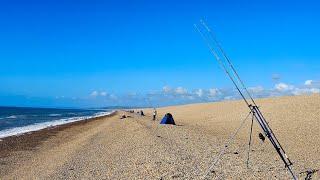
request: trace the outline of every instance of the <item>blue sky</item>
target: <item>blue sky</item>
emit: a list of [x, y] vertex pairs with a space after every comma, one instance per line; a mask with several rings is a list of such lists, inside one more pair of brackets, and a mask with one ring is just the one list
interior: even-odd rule
[[[237, 97], [230, 92], [232, 85], [220, 69], [197, 32], [193, 29], [193, 24], [204, 18], [213, 29], [248, 86], [260, 90], [260, 96], [298, 94], [294, 92], [318, 92], [320, 76], [320, 53], [319, 49], [320, 35], [319, 13], [320, 4], [315, 1], [218, 1], [120, 1], [28, 1], [2, 0], [0, 4], [0, 105], [28, 106], [77, 107], [106, 106], [111, 105], [143, 105], [147, 96], [152, 104], [173, 104], [219, 100]], [[216, 90], [221, 93], [219, 97], [207, 97]], [[278, 87], [284, 87], [285, 91], [275, 93]], [[168, 98], [166, 102], [159, 102], [164, 97]], [[279, 77], [276, 81], [273, 76]]]

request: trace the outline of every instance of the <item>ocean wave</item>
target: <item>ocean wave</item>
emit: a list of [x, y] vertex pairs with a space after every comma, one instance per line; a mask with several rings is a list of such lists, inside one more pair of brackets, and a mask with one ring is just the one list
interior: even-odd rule
[[15, 115], [10, 116], [6, 117], [6, 119], [16, 119], [18, 117]]
[[98, 117], [102, 116], [105, 116], [110, 114], [110, 112], [97, 112], [99, 113], [95, 113], [94, 116], [100, 116]]
[[36, 131], [47, 128], [56, 126], [70, 123], [80, 121], [98, 117], [109, 115], [115, 112], [113, 111], [111, 112], [109, 112], [97, 113], [92, 116], [87, 116], [77, 117], [67, 118], [51, 121], [47, 122], [39, 123], [34, 124], [21, 127], [17, 127], [0, 131], [0, 139], [3, 138], [11, 136], [17, 136], [30, 132]]
[[61, 116], [61, 114], [49, 114], [50, 117], [54, 117]]

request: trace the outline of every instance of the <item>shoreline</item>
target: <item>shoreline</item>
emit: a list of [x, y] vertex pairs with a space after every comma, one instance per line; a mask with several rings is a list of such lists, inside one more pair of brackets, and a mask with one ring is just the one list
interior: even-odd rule
[[[6, 143], [0, 141], [0, 179], [154, 179], [199, 179], [206, 173], [212, 162], [224, 146], [229, 137], [238, 128], [248, 111], [241, 101], [226, 102], [157, 108], [159, 118], [155, 121], [152, 120], [152, 109], [143, 109], [146, 116], [142, 116], [123, 111], [119, 111], [111, 116], [92, 119], [88, 121], [82, 121], [6, 139]], [[319, 169], [320, 163], [318, 156], [319, 152], [319, 135], [320, 96], [301, 96], [264, 99], [260, 100], [261, 109], [288, 155], [293, 162], [296, 174], [304, 172], [308, 169]], [[286, 179], [290, 177], [269, 141], [261, 142], [258, 136], [262, 129], [254, 122], [252, 137], [252, 151], [250, 155], [250, 169], [246, 166], [248, 135], [251, 122], [248, 120], [218, 163], [213, 172], [207, 176], [211, 179], [221, 177], [225, 179]], [[168, 112], [172, 113], [175, 122], [180, 126], [166, 125], [159, 125], [160, 118]], [[120, 119], [125, 114], [128, 118]]]
[[5, 139], [5, 138], [14, 136], [18, 136], [31, 133], [33, 132], [40, 131], [44, 129], [58, 127], [56, 126], [61, 126], [67, 124], [73, 123], [81, 121], [86, 121], [95, 118], [102, 117], [106, 116], [111, 115], [117, 111], [115, 109], [114, 111], [106, 112], [101, 112], [103, 113], [97, 115], [89, 116], [72, 117], [64, 119], [59, 119], [51, 121], [43, 122], [20, 127], [16, 127], [7, 129], [0, 131], [0, 142]]
[[30, 150], [34, 148], [42, 142], [60, 132], [73, 127], [78, 126], [82, 126], [95, 121], [102, 120], [102, 119], [115, 116], [119, 112], [116, 110], [109, 114], [101, 116], [95, 117], [90, 118], [67, 123], [48, 127], [46, 127], [42, 129], [27, 132], [15, 135], [8, 136], [6, 137], [0, 138], [0, 158], [8, 155], [16, 151]]

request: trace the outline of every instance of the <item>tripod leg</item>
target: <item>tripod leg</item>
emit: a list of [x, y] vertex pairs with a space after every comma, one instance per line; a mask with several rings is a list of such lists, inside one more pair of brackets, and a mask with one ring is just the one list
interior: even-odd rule
[[249, 162], [251, 147], [252, 137], [253, 125], [254, 117], [254, 113], [253, 111], [251, 124], [250, 133], [249, 142], [248, 147], [248, 151], [246, 165], [247, 163], [247, 168], [249, 168]]

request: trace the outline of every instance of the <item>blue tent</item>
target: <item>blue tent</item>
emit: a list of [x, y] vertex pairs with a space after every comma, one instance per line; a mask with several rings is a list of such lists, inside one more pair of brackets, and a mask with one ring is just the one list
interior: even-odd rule
[[172, 116], [170, 113], [167, 113], [163, 118], [160, 123], [161, 124], [169, 124], [176, 125]]

